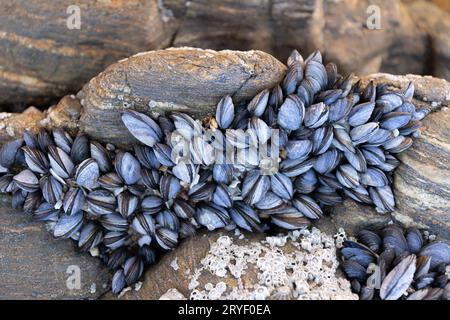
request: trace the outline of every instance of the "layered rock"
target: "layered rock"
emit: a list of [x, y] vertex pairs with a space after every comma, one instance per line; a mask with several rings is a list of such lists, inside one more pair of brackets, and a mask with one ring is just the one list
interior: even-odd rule
[[434, 0], [441, 8], [426, 0], [339, 0], [268, 1], [208, 0], [193, 1], [175, 0], [92, 1], [86, 0], [76, 2], [80, 11], [80, 29], [70, 29], [66, 26], [75, 12], [67, 9], [73, 4], [71, 0], [45, 1], [11, 0], [0, 11], [0, 104], [10, 109], [23, 110], [28, 104], [45, 105], [79, 89], [88, 80], [109, 65], [124, 57], [143, 51], [169, 47], [192, 46], [211, 49], [260, 50], [270, 53], [284, 62], [292, 49], [298, 49], [307, 54], [319, 48], [327, 60], [336, 62], [342, 71], [363, 75], [381, 71], [396, 74], [412, 73], [419, 74], [429, 74], [449, 79], [449, 52], [450, 16], [443, 1]]
[[450, 126], [450, 110], [446, 106], [445, 109], [431, 114], [423, 121], [423, 132], [421, 137], [415, 142], [413, 147], [399, 157], [402, 164], [395, 173], [394, 188], [397, 199], [397, 209], [392, 214], [395, 219], [408, 226], [416, 225], [423, 228], [428, 228], [433, 232], [446, 239], [450, 239]]
[[173, 30], [161, 19], [157, 1], [151, 0], [113, 0], [94, 1], [88, 0], [75, 1], [65, 0], [50, 1], [34, 0], [14, 0], [2, 3], [0, 13], [0, 83], [0, 104], [11, 108], [24, 106], [31, 103], [40, 105], [45, 104], [65, 94], [79, 90], [83, 84], [110, 64], [133, 53], [169, 46]]
[[280, 62], [268, 54], [260, 51], [218, 51], [189, 48], [169, 49], [142, 53], [121, 61], [111, 66], [90, 81], [78, 95], [84, 108], [80, 121], [82, 129], [93, 137], [102, 140], [107, 137], [109, 143], [118, 143], [125, 145], [134, 140], [120, 119], [120, 111], [130, 108], [153, 115], [173, 111], [183, 111], [200, 118], [213, 113], [218, 102], [224, 95], [231, 95], [234, 101], [238, 102], [247, 100], [266, 88], [272, 87], [281, 81], [285, 73], [285, 66]]

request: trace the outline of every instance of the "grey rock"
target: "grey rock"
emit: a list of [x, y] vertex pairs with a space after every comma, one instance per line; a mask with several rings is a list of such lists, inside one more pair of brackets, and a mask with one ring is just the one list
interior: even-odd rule
[[[10, 197], [2, 195], [0, 199], [1, 208], [0, 213], [0, 249], [0, 284], [0, 299], [96, 299], [109, 290], [111, 274], [98, 258], [77, 252], [76, 244], [68, 240], [54, 240], [51, 234], [46, 231], [43, 223], [33, 220], [19, 211], [10, 208]], [[80, 288], [72, 287], [77, 283], [72, 281], [75, 275], [74, 270], [80, 270]]]

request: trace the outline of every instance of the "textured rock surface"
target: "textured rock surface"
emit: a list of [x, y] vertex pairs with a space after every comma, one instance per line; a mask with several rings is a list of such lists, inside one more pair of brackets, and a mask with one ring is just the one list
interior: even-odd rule
[[378, 213], [370, 207], [355, 202], [350, 199], [347, 199], [341, 204], [329, 209], [328, 210], [332, 224], [337, 228], [342, 228], [351, 235], [356, 235], [361, 228], [373, 228], [378, 229], [386, 225], [392, 220], [392, 216], [389, 214], [380, 214]]
[[61, 99], [56, 106], [53, 106], [48, 109], [46, 113], [46, 118], [43, 124], [48, 127], [60, 127], [74, 135], [79, 131], [78, 123], [81, 113], [82, 107], [79, 100], [73, 95], [70, 96], [66, 96]]
[[[193, 299], [318, 299], [324, 300], [333, 299], [357, 299], [351, 292], [349, 282], [339, 276], [334, 276], [338, 265], [333, 237], [322, 233], [317, 228], [310, 231], [305, 230], [293, 232], [288, 235], [274, 236], [233, 234], [227, 233], [207, 234], [186, 240], [178, 249], [165, 255], [160, 262], [146, 273], [142, 285], [138, 291], [132, 289], [123, 293], [120, 298], [125, 299], [150, 299], [167, 298], [180, 299], [184, 298]], [[106, 298], [115, 299], [113, 295], [107, 295]], [[159, 281], [162, 277], [166, 281]]]
[[[398, 74], [407, 73], [430, 74], [442, 76], [442, 72], [433, 66], [440, 61], [448, 61], [448, 57], [442, 56], [443, 50], [430, 50], [430, 41], [445, 46], [441, 36], [450, 34], [447, 13], [428, 1], [368, 0], [313, 0], [295, 1], [277, 0], [273, 1], [257, 0], [243, 2], [235, 0], [219, 1], [210, 1], [206, 0], [194, 1], [188, 6], [184, 6], [184, 1], [170, 0], [164, 2], [165, 8], [171, 11], [177, 30], [173, 45], [178, 46], [186, 45], [206, 48], [221, 49], [229, 48], [237, 50], [259, 49], [271, 53], [284, 62], [291, 50], [301, 48], [302, 52], [311, 52], [316, 49], [320, 49], [326, 58], [337, 63], [345, 72], [354, 72], [359, 75], [382, 71]], [[379, 28], [372, 29], [373, 16], [379, 23]]]
[[[0, 105], [7, 105], [11, 108], [13, 104], [46, 103], [67, 93], [79, 90], [84, 83], [111, 63], [136, 52], [164, 47], [169, 45], [172, 34], [171, 28], [161, 19], [156, 0], [104, 0], [100, 1], [82, 0], [78, 1], [64, 0], [43, 1], [39, 0], [10, 0], [0, 3]], [[67, 24], [76, 13], [67, 9], [72, 5], [78, 5], [81, 25], [79, 29], [69, 29]]]
[[[272, 51], [272, 32], [274, 27], [269, 19], [270, 9], [270, 2], [258, 0], [242, 1], [229, 0], [221, 1], [212, 1], [206, 0], [192, 1], [189, 6], [184, 6], [185, 2], [177, 0], [164, 1], [165, 7], [173, 13], [174, 19], [178, 25], [178, 31], [173, 43], [174, 46], [192, 46], [196, 47], [218, 49], [247, 50], [256, 49], [271, 53]], [[306, 7], [306, 2], [304, 3], [299, 3], [298, 7]], [[303, 22], [308, 20], [302, 17]]]
[[430, 114], [423, 122], [422, 136], [415, 142], [413, 147], [399, 157], [402, 164], [395, 173], [394, 188], [397, 199], [397, 210], [392, 214], [395, 219], [408, 225], [428, 226], [431, 231], [449, 240], [450, 236], [450, 120], [450, 110], [446, 106], [443, 110]]
[[30, 107], [21, 113], [8, 113], [4, 112], [0, 113], [0, 143], [12, 140], [16, 138], [20, 137], [25, 129], [30, 129], [35, 132], [40, 125], [40, 121], [44, 118], [44, 113], [34, 107]]
[[[0, 199], [0, 284], [0, 300], [7, 299], [96, 299], [109, 289], [110, 281], [110, 274], [101, 264], [99, 260], [86, 254], [77, 253], [74, 245], [69, 241], [54, 241], [42, 223], [34, 221], [17, 210], [10, 209], [10, 198], [3, 195]], [[77, 284], [72, 281], [74, 267], [79, 267], [80, 275], [80, 288], [72, 287]]]
[[[395, 74], [415, 73], [416, 74], [430, 74], [434, 76], [450, 80], [449, 63], [450, 14], [441, 9], [429, 1], [419, 0], [405, 0], [397, 6], [400, 15], [399, 24], [395, 29], [395, 39], [385, 53], [380, 70]], [[395, 2], [392, 2], [395, 8]]]
[[270, 55], [259, 51], [217, 51], [188, 48], [178, 48], [141, 53], [112, 65], [88, 83], [78, 95], [85, 110], [80, 120], [82, 129], [95, 138], [108, 138], [108, 142], [125, 144], [133, 140], [120, 119], [120, 111], [129, 108], [148, 113], [161, 113], [171, 111], [184, 111], [200, 117], [213, 112], [219, 100], [228, 93], [236, 101], [247, 100], [266, 88], [270, 88], [280, 82], [285, 72], [285, 66]]
[[6, 141], [8, 141], [22, 137], [23, 130], [30, 130], [35, 133], [42, 127], [52, 128], [53, 127], [61, 127], [74, 135], [79, 131], [78, 122], [81, 111], [81, 105], [78, 99], [73, 96], [66, 96], [56, 105], [51, 107], [43, 112], [34, 107], [30, 107], [21, 113], [10, 113], [4, 112], [0, 113], [0, 144]]
[[[437, 4], [423, 0], [306, 0], [298, 1], [276, 0], [271, 1], [263, 0], [240, 1], [236, 0], [131, 0], [76, 1], [80, 8], [81, 29], [67, 29], [68, 6], [75, 4], [69, 0], [11, 0], [2, 4], [0, 15], [0, 105], [6, 105], [10, 109], [21, 110], [31, 103], [46, 103], [78, 90], [86, 81], [110, 64], [121, 58], [143, 51], [174, 46], [193, 46], [212, 49], [259, 50], [267, 52], [284, 61], [292, 49], [299, 49], [306, 54], [320, 48], [327, 60], [336, 62], [343, 71], [365, 74], [381, 71], [397, 74], [413, 73], [420, 74], [429, 74], [450, 79], [449, 68], [450, 18], [448, 0], [434, 0]], [[379, 8], [380, 29], [370, 29], [366, 23], [372, 21]]]

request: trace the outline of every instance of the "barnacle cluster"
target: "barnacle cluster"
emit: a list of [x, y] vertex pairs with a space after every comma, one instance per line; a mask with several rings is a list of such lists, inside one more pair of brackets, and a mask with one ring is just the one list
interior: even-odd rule
[[[193, 271], [193, 276], [189, 287], [190, 293], [190, 299], [225, 299], [229, 300], [244, 299], [254, 300], [269, 299], [297, 299], [301, 300], [312, 299], [328, 300], [335, 299], [349, 299], [354, 300], [358, 297], [351, 292], [350, 283], [343, 278], [334, 276], [339, 265], [336, 250], [332, 236], [328, 235], [314, 227], [310, 230], [304, 229], [291, 231], [286, 234], [275, 236], [267, 236], [262, 240], [249, 243], [244, 240], [240, 241], [237, 237], [222, 236], [212, 243], [209, 252], [201, 261], [201, 265]], [[223, 277], [230, 277], [237, 282], [235, 286], [228, 285], [223, 281]], [[204, 284], [206, 278], [209, 282]]]
[[98, 254], [114, 272], [112, 290], [116, 293], [140, 279], [145, 265], [153, 263], [159, 252], [173, 249], [181, 238], [189, 236], [202, 226], [210, 229], [238, 227], [248, 231], [264, 231], [275, 225], [290, 230], [302, 228], [322, 216], [322, 208], [342, 202], [344, 196], [375, 207], [380, 212], [392, 211], [396, 203], [391, 187], [392, 173], [399, 163], [395, 156], [412, 145], [412, 137], [419, 133], [420, 121], [428, 111], [416, 109], [412, 101], [414, 89], [412, 83], [400, 91], [390, 90], [386, 85], [370, 83], [364, 88], [359, 81], [353, 84], [353, 76], [342, 77], [333, 63], [323, 65], [321, 53], [315, 52], [305, 59], [295, 50], [289, 58], [287, 74], [281, 84], [261, 92], [250, 101], [234, 105], [231, 96], [226, 96], [218, 103], [215, 116], [200, 122], [183, 113], [174, 113], [153, 118], [128, 109], [122, 113], [122, 122], [140, 143], [133, 146], [133, 151], [120, 150], [109, 144], [104, 145], [81, 133], [75, 139], [57, 127], [47, 132], [44, 128], [36, 135], [26, 131], [22, 138], [5, 144], [0, 151], [1, 176], [0, 191], [13, 193], [13, 205], [48, 223], [55, 238], [70, 238], [76, 241], [80, 250]]

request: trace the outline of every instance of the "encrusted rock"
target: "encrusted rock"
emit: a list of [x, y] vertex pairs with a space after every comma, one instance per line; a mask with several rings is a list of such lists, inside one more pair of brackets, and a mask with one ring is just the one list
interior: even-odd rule
[[405, 88], [411, 81], [414, 85], [414, 104], [420, 107], [425, 107], [432, 111], [440, 109], [445, 106], [450, 105], [450, 82], [445, 80], [429, 76], [423, 76], [410, 74], [404, 75], [395, 75], [384, 73], [378, 73], [361, 77], [362, 85], [366, 85], [370, 81], [374, 81], [374, 83], [385, 83], [392, 87], [399, 89]]
[[74, 135], [79, 131], [79, 122], [80, 114], [82, 109], [79, 101], [74, 95], [63, 97], [57, 105], [53, 106], [46, 110], [44, 112], [34, 107], [30, 107], [21, 113], [10, 113], [4, 112], [0, 113], [0, 145], [4, 142], [16, 139], [21, 138], [24, 130], [29, 130], [35, 134], [41, 127], [48, 128], [61, 128]]
[[78, 131], [78, 123], [81, 113], [82, 108], [80, 102], [74, 95], [64, 97], [59, 101], [57, 105], [47, 110], [47, 120], [46, 127], [56, 127], [61, 128], [65, 130], [70, 134], [75, 135]]
[[[218, 234], [207, 234], [186, 240], [179, 249], [164, 256], [160, 263], [146, 273], [141, 291], [128, 291], [120, 298], [127, 299], [154, 299], [160, 297], [178, 299], [185, 297], [192, 299], [331, 299], [357, 299], [356, 295], [350, 292], [350, 283], [335, 273], [338, 265], [333, 237], [313, 228], [312, 231], [300, 230], [292, 232], [287, 235], [267, 236], [260, 234], [249, 234], [241, 235], [239, 231], [234, 234], [222, 232]], [[173, 270], [168, 264], [175, 259], [181, 262], [179, 270]], [[158, 281], [162, 276], [166, 281]], [[114, 298], [108, 294], [107, 298]]]
[[164, 294], [158, 299], [160, 300], [186, 300], [186, 297], [177, 290], [178, 289], [173, 288], [171, 289], [170, 289]]
[[[178, 79], [190, 80], [186, 74], [180, 75], [167, 68], [167, 64], [148, 64], [146, 69], [132, 64], [134, 60], [147, 61], [147, 54], [131, 58], [110, 68], [87, 85], [85, 90], [98, 88], [104, 83], [118, 85], [109, 92], [123, 91], [128, 94], [120, 97], [115, 93], [104, 100], [88, 99], [84, 90], [81, 95], [85, 108], [80, 109], [79, 100], [67, 96], [55, 107], [44, 113], [32, 108], [21, 114], [0, 113], [0, 132], [1, 142], [17, 137], [26, 127], [35, 130], [40, 126], [61, 126], [77, 130], [76, 122], [80, 113], [82, 114], [82, 129], [103, 141], [118, 142], [122, 131], [113, 127], [120, 122], [119, 116], [124, 104], [107, 106], [112, 101], [135, 102], [131, 106], [141, 111], [150, 109], [147, 99], [153, 98], [151, 90], [156, 89], [160, 99], [173, 99], [176, 106], [202, 107], [201, 111], [194, 112], [198, 117], [213, 109], [215, 104], [209, 94], [213, 92], [218, 96], [229, 92], [245, 100], [244, 94], [252, 94], [272, 83], [256, 83], [259, 76], [268, 78], [276, 84], [275, 69], [281, 77], [285, 68], [270, 55], [257, 52], [249, 53], [226, 51], [219, 52], [188, 49], [172, 49], [152, 54], [168, 57], [173, 56], [174, 66], [183, 66], [185, 72], [198, 72], [204, 75], [213, 70], [215, 75], [221, 74], [223, 78], [210, 78], [214, 90], [208, 91], [205, 84], [202, 92], [198, 83], [197, 89], [199, 104], [191, 104], [196, 98], [191, 89], [182, 94], [177, 89], [184, 85], [168, 77], [164, 91], [161, 87], [157, 76], [153, 87], [141, 78], [128, 77], [128, 73], [138, 76], [148, 74], [166, 66], [165, 70]], [[361, 223], [369, 223], [381, 226], [394, 219], [407, 224], [413, 222], [447, 238], [449, 229], [448, 186], [449, 157], [448, 144], [448, 112], [445, 107], [450, 99], [450, 83], [436, 78], [415, 76], [396, 76], [385, 74], [376, 74], [363, 79], [387, 82], [391, 86], [404, 88], [409, 79], [414, 82], [416, 90], [415, 100], [428, 109], [439, 110], [424, 119], [423, 135], [405, 155], [394, 181], [397, 187], [398, 210], [391, 215], [379, 215], [368, 207], [357, 205], [350, 201], [333, 209], [332, 220], [337, 227], [343, 226], [349, 229], [361, 227]], [[203, 280], [202, 275], [198, 277], [200, 296], [210, 292], [221, 297], [229, 297], [231, 287], [239, 288], [238, 281], [234, 276], [225, 279], [214, 277], [201, 261], [207, 256], [214, 257], [214, 252], [208, 253], [219, 235], [209, 235], [205, 237], [199, 236], [184, 242], [179, 249], [165, 256], [147, 274], [141, 290], [125, 293], [123, 297], [158, 298], [172, 288], [176, 288], [186, 297], [190, 297], [196, 281], [190, 285], [197, 269], [208, 276]], [[260, 242], [265, 239], [264, 235], [252, 236], [251, 240], [232, 238], [227, 234], [222, 234], [232, 239], [232, 245], [247, 247], [266, 247]], [[259, 283], [257, 268], [248, 267], [242, 286], [250, 296], [255, 288], [245, 287], [246, 283]], [[12, 230], [18, 222], [12, 221], [8, 209], [0, 209], [0, 222]], [[9, 240], [27, 236], [27, 241], [20, 245], [18, 250], [39, 238], [40, 234], [11, 233]], [[103, 285], [99, 283], [94, 287], [89, 283], [85, 292], [77, 297], [91, 297], [90, 290], [99, 294]], [[25, 250], [34, 265], [40, 263], [39, 249]], [[218, 56], [231, 65], [222, 64], [221, 70], [216, 70], [214, 66], [202, 64], [205, 60], [212, 65]], [[43, 282], [59, 282], [59, 274], [46, 273]], [[294, 296], [290, 287], [279, 288], [281, 296]], [[53, 286], [41, 290], [41, 297], [52, 295]], [[269, 67], [251, 77], [251, 71], [261, 65]], [[157, 112], [165, 111], [166, 104], [151, 104]], [[3, 252], [3, 261], [12, 261], [11, 251]], [[23, 287], [34, 287], [30, 279], [23, 279]], [[227, 76], [222, 70], [232, 70], [238, 77]], [[247, 55], [256, 56], [257, 64], [246, 60]], [[118, 77], [112, 82], [105, 76], [116, 73]], [[81, 256], [72, 251], [74, 265]], [[282, 237], [271, 241], [282, 244], [286, 238]], [[9, 275], [2, 275], [3, 270], [10, 270], [1, 267], [0, 274], [10, 281]], [[176, 53], [185, 58], [176, 59]], [[128, 82], [129, 90], [122, 86]], [[191, 55], [197, 59], [185, 59]], [[236, 79], [242, 81], [237, 84], [233, 84]], [[57, 291], [63, 295], [69, 295], [63, 291]], [[286, 247], [292, 246], [290, 239]], [[248, 67], [242, 71], [241, 66]], [[52, 264], [44, 259], [47, 265]]]
[[4, 112], [0, 113], [0, 145], [4, 142], [20, 138], [24, 130], [29, 129], [35, 132], [39, 127], [41, 122], [45, 117], [43, 112], [34, 107], [30, 107], [21, 113], [10, 113]]

